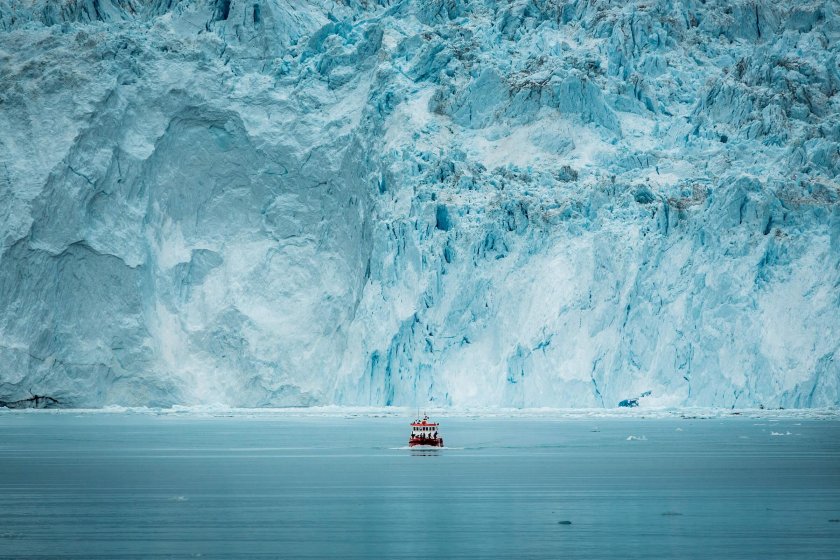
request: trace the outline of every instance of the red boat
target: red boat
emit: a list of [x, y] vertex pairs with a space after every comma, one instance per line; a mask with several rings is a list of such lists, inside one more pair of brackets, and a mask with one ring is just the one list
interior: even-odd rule
[[443, 438], [439, 436], [438, 431], [439, 423], [430, 422], [428, 416], [425, 414], [422, 420], [417, 420], [411, 424], [412, 430], [409, 442], [409, 447], [420, 446], [444, 447]]

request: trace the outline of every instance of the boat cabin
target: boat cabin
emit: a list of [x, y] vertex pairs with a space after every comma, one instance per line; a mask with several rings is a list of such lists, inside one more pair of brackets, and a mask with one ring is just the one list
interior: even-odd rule
[[427, 416], [420, 420], [416, 421], [411, 424], [412, 428], [412, 432], [411, 437], [414, 439], [437, 439], [438, 435], [438, 428], [439, 424], [437, 423], [430, 422]]

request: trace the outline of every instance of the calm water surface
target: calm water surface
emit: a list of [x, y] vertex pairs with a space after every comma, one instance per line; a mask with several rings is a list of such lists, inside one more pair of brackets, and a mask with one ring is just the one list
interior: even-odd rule
[[646, 559], [651, 558], [840, 559], [840, 521], [840, 483], [840, 422], [834, 420], [729, 418], [721, 419], [442, 419], [447, 450], [419, 452], [402, 448], [408, 436], [408, 418], [230, 417], [198, 417], [189, 415], [1, 413], [0, 418], [0, 558], [469, 558]]

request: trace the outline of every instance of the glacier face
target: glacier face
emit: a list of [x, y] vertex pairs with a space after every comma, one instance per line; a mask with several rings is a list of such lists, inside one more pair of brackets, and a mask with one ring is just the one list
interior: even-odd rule
[[840, 10], [836, 2], [529, 0], [306, 0], [0, 0], [0, 399], [47, 393], [78, 406], [224, 403], [239, 406], [337, 404], [487, 406], [607, 406], [651, 389], [647, 402], [663, 405], [810, 407], [840, 405]]

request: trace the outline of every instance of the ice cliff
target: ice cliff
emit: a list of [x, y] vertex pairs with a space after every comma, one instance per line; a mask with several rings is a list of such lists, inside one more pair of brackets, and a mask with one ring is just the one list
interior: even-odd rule
[[0, 0], [0, 400], [22, 399], [34, 391], [80, 406], [222, 403], [243, 406], [326, 404], [607, 407], [651, 389], [647, 402], [666, 405], [810, 407], [840, 405], [840, 7], [836, 1], [608, 0]]

